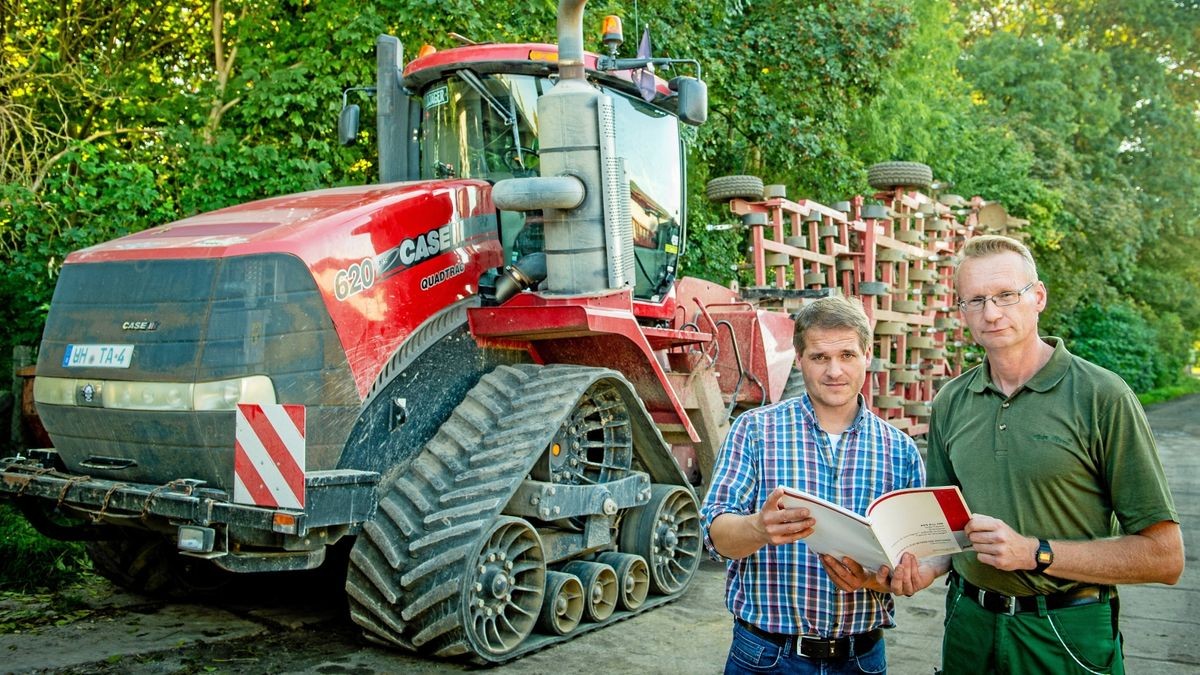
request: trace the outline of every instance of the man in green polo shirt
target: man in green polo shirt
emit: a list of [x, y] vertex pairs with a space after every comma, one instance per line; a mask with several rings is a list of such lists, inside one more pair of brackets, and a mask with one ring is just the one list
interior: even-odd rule
[[[975, 515], [966, 527], [973, 549], [953, 557], [942, 657], [944, 673], [1124, 673], [1118, 624], [1116, 584], [1177, 583], [1183, 568], [1183, 543], [1177, 515], [1150, 430], [1137, 398], [1120, 377], [1069, 353], [1060, 339], [1038, 337], [1038, 318], [1048, 298], [1029, 250], [1013, 238], [981, 235], [965, 242], [954, 277], [959, 307], [974, 340], [986, 351], [986, 361], [947, 384], [935, 397], [928, 435], [928, 483], [959, 485]], [[941, 560], [921, 575], [921, 586], [947, 568]]]

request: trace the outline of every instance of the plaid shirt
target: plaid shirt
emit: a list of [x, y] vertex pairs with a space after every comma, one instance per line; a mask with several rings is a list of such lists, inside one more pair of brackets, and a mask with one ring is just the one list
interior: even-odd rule
[[[705, 544], [713, 558], [723, 560], [711, 542], [710, 530], [713, 519], [724, 513], [748, 515], [759, 510], [776, 485], [796, 487], [863, 515], [873, 498], [893, 490], [924, 485], [924, 468], [914, 441], [869, 411], [860, 395], [858, 416], [840, 439], [835, 453], [826, 434], [819, 427], [808, 394], [744, 413], [733, 423], [715, 467], [712, 484], [702, 509]], [[773, 633], [843, 637], [894, 624], [892, 595], [864, 589], [850, 594], [836, 589], [817, 557], [802, 541], [784, 546], [768, 545], [742, 560], [727, 560], [727, 606], [734, 616]]]

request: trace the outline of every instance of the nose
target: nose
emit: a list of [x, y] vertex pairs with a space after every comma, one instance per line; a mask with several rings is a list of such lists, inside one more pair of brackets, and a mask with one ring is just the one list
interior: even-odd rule
[[981, 312], [984, 318], [990, 322], [1003, 315], [1002, 309], [995, 303], [994, 299], [989, 297], [985, 301]]

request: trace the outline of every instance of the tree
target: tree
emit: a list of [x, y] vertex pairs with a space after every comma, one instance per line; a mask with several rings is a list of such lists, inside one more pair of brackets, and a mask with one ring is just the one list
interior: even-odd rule
[[1051, 197], [1040, 202], [1032, 241], [1053, 293], [1045, 324], [1052, 332], [1070, 333], [1072, 318], [1092, 303], [1119, 305], [1128, 300], [1155, 329], [1155, 322], [1178, 321], [1185, 333], [1195, 334], [1200, 325], [1196, 296], [1200, 275], [1195, 223], [1200, 213], [1200, 127], [1195, 123], [1200, 106], [1200, 55], [1197, 50], [1200, 5], [1163, 0], [1133, 4], [1111, 0], [1045, 0], [1029, 3], [964, 3], [960, 8], [969, 26], [961, 71], [997, 122], [1014, 128], [1036, 161], [1033, 175]]

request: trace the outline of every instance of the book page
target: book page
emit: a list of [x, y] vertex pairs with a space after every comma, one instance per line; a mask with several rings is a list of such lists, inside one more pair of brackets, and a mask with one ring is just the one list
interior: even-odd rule
[[868, 510], [870, 520], [884, 550], [891, 559], [898, 562], [903, 553], [910, 552], [919, 560], [960, 552], [967, 543], [963, 528], [971, 515], [958, 489], [955, 485], [931, 488], [916, 488], [894, 491], [877, 499]]
[[814, 533], [802, 540], [812, 551], [831, 555], [837, 558], [850, 557], [864, 567], [873, 571], [884, 565], [892, 565], [867, 519], [833, 503], [794, 489], [786, 488], [787, 493], [779, 502], [788, 508], [807, 508], [816, 522]]

